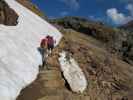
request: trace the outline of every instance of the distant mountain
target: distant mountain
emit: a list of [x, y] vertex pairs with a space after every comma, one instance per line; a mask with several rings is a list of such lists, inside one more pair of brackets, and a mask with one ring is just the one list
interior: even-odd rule
[[133, 20], [129, 22], [128, 23], [121, 26], [119, 27], [130, 31], [133, 31]]
[[72, 29], [82, 33], [84, 33], [88, 35], [90, 35], [96, 38], [97, 39], [101, 40], [105, 42], [109, 41], [113, 34], [114, 34], [114, 30], [111, 29], [113, 28], [107, 27], [109, 26], [103, 24], [102, 22], [98, 22], [94, 21], [79, 17], [62, 17], [64, 18], [59, 18], [50, 20], [51, 23], [59, 25], [67, 29]]
[[[121, 56], [123, 60], [131, 64], [133, 64], [133, 41], [132, 43], [133, 37], [133, 33], [125, 30], [122, 30], [118, 28], [109, 27], [109, 26], [104, 24], [101, 22], [92, 21], [84, 18], [78, 17], [62, 17], [64, 18], [59, 18], [50, 20], [50, 22], [56, 25], [58, 25], [66, 29], [72, 29], [78, 32], [85, 34], [94, 38], [97, 40], [100, 40], [106, 48], [110, 51], [114, 53], [116, 53], [120, 56]], [[131, 31], [133, 23], [133, 21], [129, 23], [122, 27], [120, 28], [125, 28]]]

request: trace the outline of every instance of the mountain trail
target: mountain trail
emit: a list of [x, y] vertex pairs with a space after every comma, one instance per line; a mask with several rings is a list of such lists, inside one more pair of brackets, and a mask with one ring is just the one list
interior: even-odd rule
[[[83, 96], [85, 95], [78, 94], [71, 92], [71, 91], [68, 84], [65, 81], [61, 72], [60, 68], [58, 64], [57, 54], [54, 54], [48, 58], [48, 63], [47, 68], [45, 65], [44, 69], [41, 69], [39, 73], [38, 78], [30, 85], [22, 91], [17, 99], [18, 100], [27, 100], [28, 97], [28, 100], [89, 100], [88, 97], [89, 96]], [[56, 66], [51, 66], [54, 65]]]

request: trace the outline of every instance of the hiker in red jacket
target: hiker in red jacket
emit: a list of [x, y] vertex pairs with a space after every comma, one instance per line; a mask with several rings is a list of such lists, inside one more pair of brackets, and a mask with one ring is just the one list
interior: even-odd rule
[[43, 38], [41, 41], [40, 46], [41, 47], [40, 50], [39, 50], [42, 56], [42, 68], [44, 68], [44, 67], [47, 63], [46, 58], [47, 60], [48, 52], [48, 39], [47, 38]]
[[47, 49], [48, 43], [48, 39], [46, 38], [42, 39], [41, 42], [40, 47], [43, 48]]
[[[40, 47], [41, 48], [38, 48], [39, 51], [42, 57], [42, 68], [46, 67], [48, 67], [47, 64], [47, 58], [50, 53], [51, 55], [52, 49], [53, 51], [55, 41], [54, 41], [53, 37], [48, 35], [49, 36], [47, 36], [41, 40]], [[48, 69], [49, 68], [47, 68], [47, 69]]]
[[47, 44], [49, 52], [50, 53], [51, 53], [54, 47], [55, 39], [54, 41], [53, 37], [48, 35], [46, 38], [48, 39], [48, 46]]

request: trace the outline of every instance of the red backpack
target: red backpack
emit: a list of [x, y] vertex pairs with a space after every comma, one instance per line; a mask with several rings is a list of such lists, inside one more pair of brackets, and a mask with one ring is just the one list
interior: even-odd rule
[[41, 42], [40, 46], [43, 47], [47, 45], [48, 40], [45, 38], [41, 40]]

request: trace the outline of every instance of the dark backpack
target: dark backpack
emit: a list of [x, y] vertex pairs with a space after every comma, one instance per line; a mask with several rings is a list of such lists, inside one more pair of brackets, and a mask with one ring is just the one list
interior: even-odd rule
[[49, 36], [48, 39], [48, 44], [50, 45], [54, 45], [54, 40], [52, 36]]

